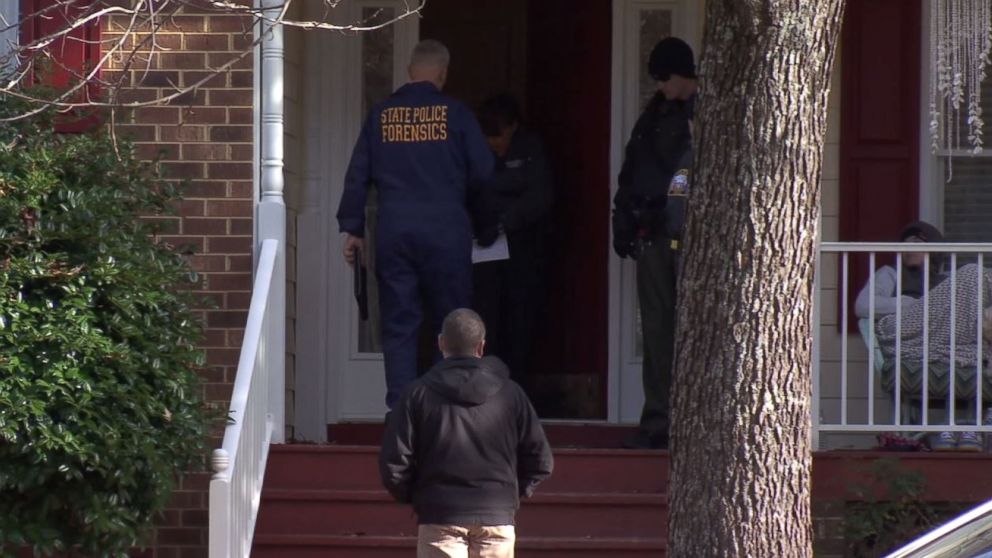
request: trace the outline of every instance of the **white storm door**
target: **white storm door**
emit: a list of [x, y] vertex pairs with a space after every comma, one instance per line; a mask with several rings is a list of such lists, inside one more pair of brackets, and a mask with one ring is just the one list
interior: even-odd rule
[[[692, 46], [698, 64], [700, 15], [704, 0], [613, 0], [613, 69], [611, 154], [612, 196], [616, 191], [616, 179], [622, 165], [624, 148], [640, 112], [656, 91], [656, 84], [647, 73], [647, 63], [652, 47], [661, 39], [670, 36], [680, 37]], [[610, 379], [609, 422], [638, 423], [643, 403], [643, 390], [641, 376], [643, 348], [636, 288], [636, 264], [629, 259], [621, 259], [611, 252], [609, 273], [610, 281]]]

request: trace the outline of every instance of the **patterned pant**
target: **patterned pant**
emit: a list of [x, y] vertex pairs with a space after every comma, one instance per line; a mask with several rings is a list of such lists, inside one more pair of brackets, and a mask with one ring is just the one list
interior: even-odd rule
[[418, 543], [417, 558], [514, 558], [515, 529], [513, 525], [493, 526], [478, 526], [464, 527], [452, 525], [421, 525], [418, 529]]

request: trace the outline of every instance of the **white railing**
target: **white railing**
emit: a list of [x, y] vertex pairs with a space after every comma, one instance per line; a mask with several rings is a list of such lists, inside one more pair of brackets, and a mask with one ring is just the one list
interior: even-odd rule
[[[817, 268], [813, 366], [813, 396], [814, 442], [818, 447], [823, 433], [865, 433], [992, 432], [992, 426], [985, 426], [983, 407], [992, 405], [992, 392], [982, 384], [992, 380], [982, 340], [984, 308], [992, 304], [981, 292], [991, 287], [985, 273], [986, 253], [992, 253], [992, 244], [926, 243], [845, 243], [821, 242]], [[903, 276], [907, 254], [923, 254], [919, 277], [922, 283], [917, 296], [880, 309], [884, 300], [875, 296], [877, 281], [895, 280], [894, 292], [906, 293]], [[857, 306], [861, 316], [851, 315], [851, 304], [864, 287], [870, 294]], [[851, 285], [855, 268], [867, 273], [865, 284]], [[880, 273], [881, 260], [887, 260], [896, 272]]]
[[270, 342], [282, 333], [278, 330], [285, 327], [278, 315], [278, 297], [285, 293], [275, 281], [280, 241], [269, 239], [262, 242], [244, 337], [230, 404], [229, 423], [225, 430], [221, 449], [214, 450], [212, 458], [213, 475], [209, 490], [209, 558], [243, 558], [249, 556], [270, 443], [282, 423], [272, 412], [279, 407], [275, 402], [283, 397], [283, 393], [272, 393], [270, 375], [282, 373], [284, 356], [277, 343]]

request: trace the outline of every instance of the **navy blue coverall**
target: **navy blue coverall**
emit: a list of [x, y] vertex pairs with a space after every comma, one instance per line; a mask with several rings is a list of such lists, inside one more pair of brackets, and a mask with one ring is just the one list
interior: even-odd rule
[[375, 254], [382, 323], [382, 337], [387, 388], [386, 403], [391, 409], [407, 385], [416, 378], [418, 331], [423, 318], [423, 305], [426, 301], [434, 332], [440, 332], [442, 321], [451, 310], [471, 305], [472, 275], [471, 257], [473, 229], [468, 203], [470, 186], [489, 182], [495, 162], [473, 113], [461, 103], [445, 95], [431, 82], [412, 82], [401, 87], [385, 101], [373, 107], [361, 131], [346, 174], [344, 190], [337, 215], [340, 230], [356, 237], [365, 237], [365, 211], [369, 188], [373, 183], [379, 193]]

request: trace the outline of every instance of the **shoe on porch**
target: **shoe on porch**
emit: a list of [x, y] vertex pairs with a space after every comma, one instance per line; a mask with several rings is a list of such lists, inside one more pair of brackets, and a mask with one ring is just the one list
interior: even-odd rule
[[983, 448], [982, 440], [977, 432], [962, 432], [958, 439], [956, 449], [963, 452], [981, 452]]
[[622, 447], [626, 449], [667, 449], [668, 445], [668, 437], [667, 433], [649, 433], [640, 429], [622, 441]]
[[932, 438], [931, 443], [931, 449], [934, 451], [953, 451], [957, 449], [958, 439], [956, 433], [944, 431], [946, 432], [941, 432]]

